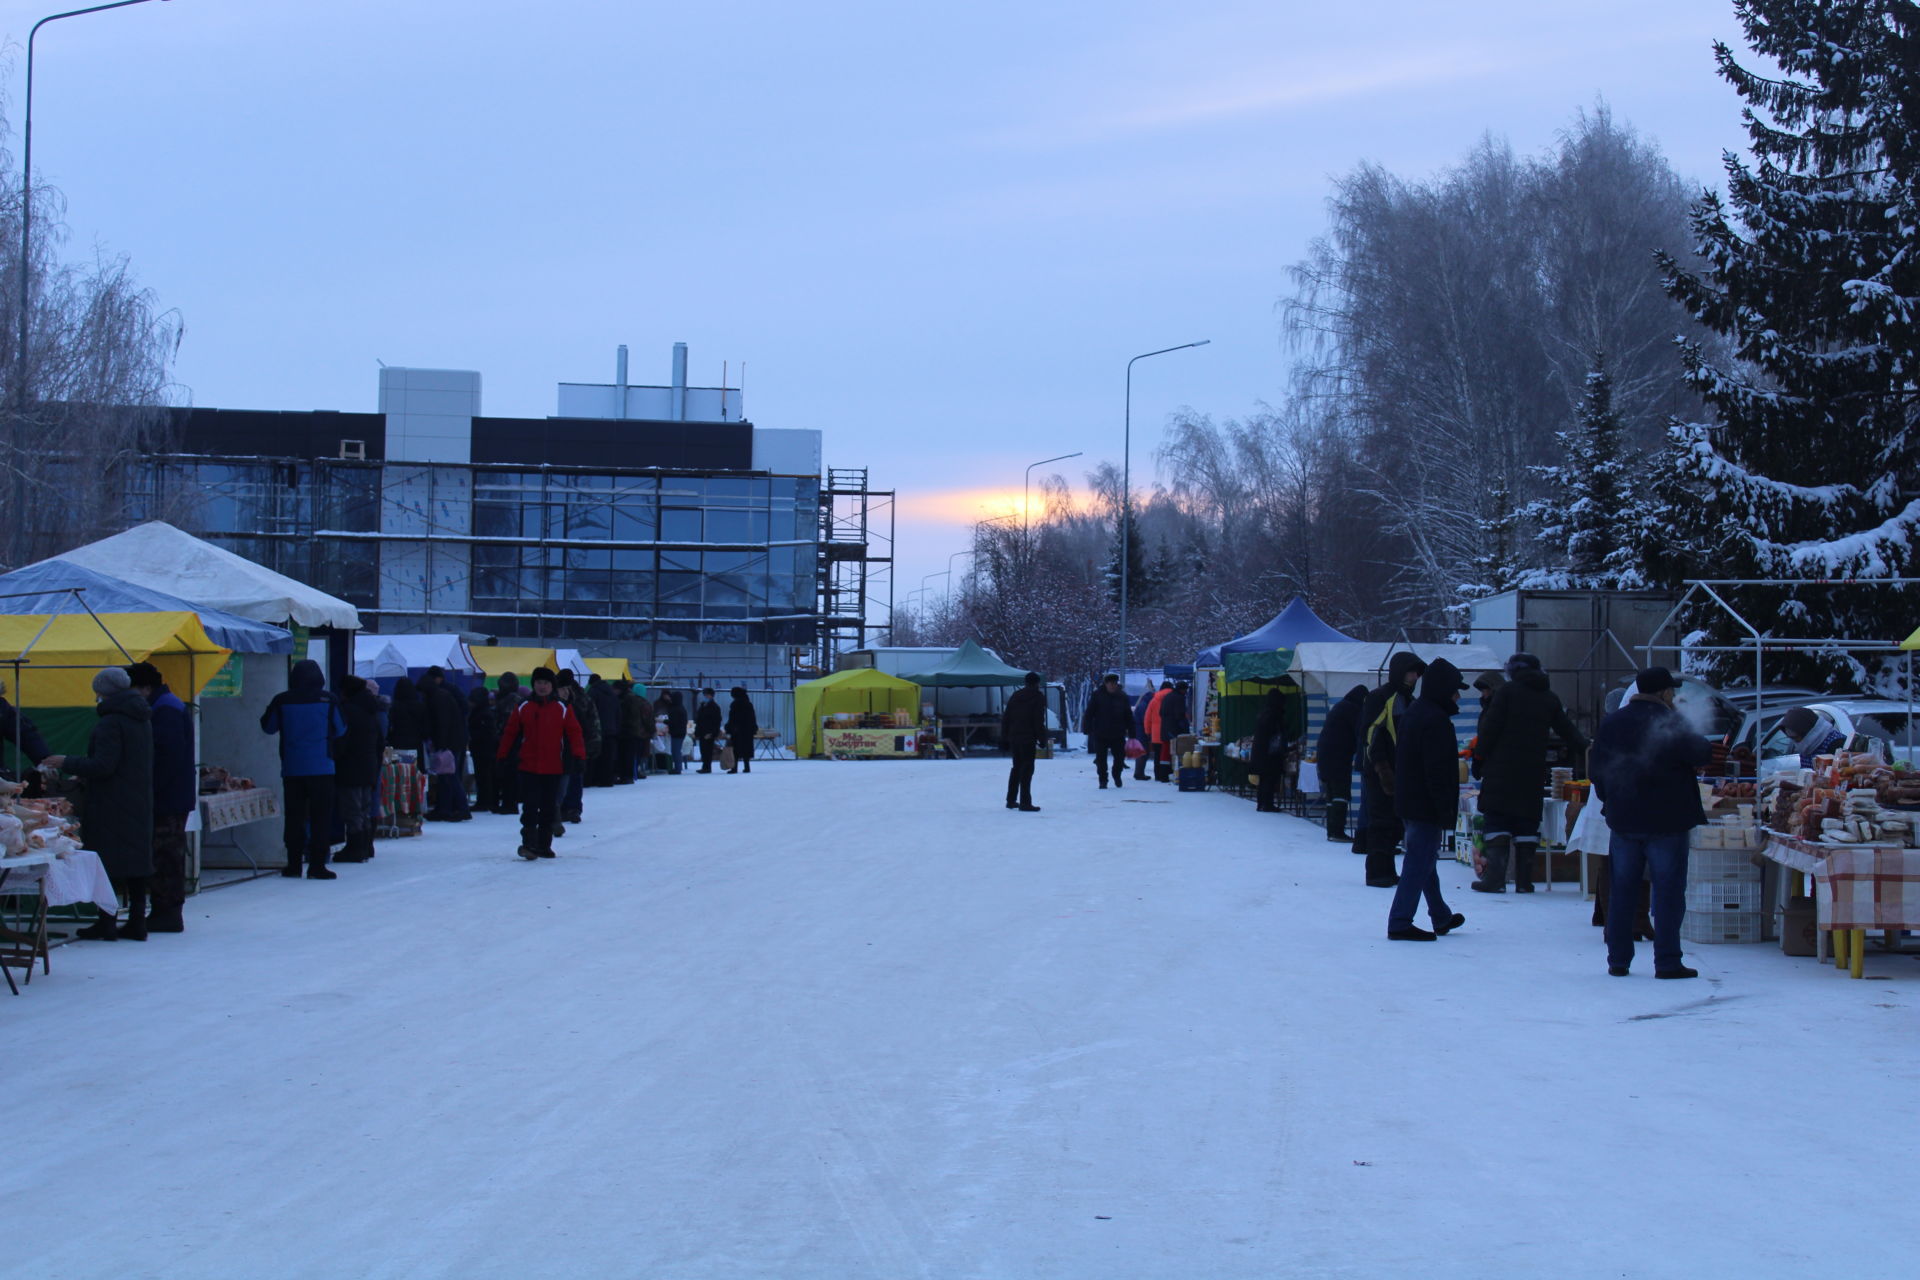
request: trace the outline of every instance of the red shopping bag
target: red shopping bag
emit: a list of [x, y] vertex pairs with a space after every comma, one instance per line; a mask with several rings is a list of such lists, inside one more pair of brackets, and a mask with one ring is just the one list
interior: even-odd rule
[[1146, 750], [1142, 743], [1136, 738], [1128, 738], [1125, 747], [1125, 754], [1127, 759], [1136, 760], [1145, 756]]

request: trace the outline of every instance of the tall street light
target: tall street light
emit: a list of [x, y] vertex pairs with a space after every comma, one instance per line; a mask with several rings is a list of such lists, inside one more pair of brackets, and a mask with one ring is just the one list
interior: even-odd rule
[[1124, 686], [1127, 663], [1130, 542], [1130, 444], [1131, 376], [1133, 365], [1140, 360], [1176, 351], [1209, 345], [1210, 340], [1201, 340], [1137, 355], [1128, 361], [1126, 371], [1125, 429], [1123, 439], [1123, 487], [1119, 553], [1120, 563], [1120, 604], [1118, 669]]
[[951, 598], [953, 564], [954, 560], [961, 556], [976, 556], [977, 552], [971, 549], [950, 553], [947, 587], [947, 595], [950, 606]]
[[1072, 453], [1038, 461], [1027, 465], [1023, 478], [1023, 499], [1021, 514], [1023, 538], [1030, 526], [1029, 492], [1031, 471], [1036, 467], [1050, 463], [1082, 456], [1082, 452], [1077, 451]]
[[[11, 435], [12, 448], [18, 453], [25, 440], [25, 421], [30, 402], [28, 379], [30, 348], [32, 189], [32, 123], [35, 38], [42, 27], [54, 21], [146, 3], [151, 0], [116, 0], [106, 3], [50, 15], [37, 21], [30, 30], [27, 45], [22, 159], [23, 173], [18, 301], [17, 363], [15, 373], [16, 414]], [[24, 529], [24, 479], [17, 459], [12, 459], [14, 476], [13, 497], [15, 517]], [[12, 547], [15, 556], [22, 548]]]

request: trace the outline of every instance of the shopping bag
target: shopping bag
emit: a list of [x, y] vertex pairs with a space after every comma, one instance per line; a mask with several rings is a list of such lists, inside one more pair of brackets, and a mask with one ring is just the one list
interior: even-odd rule
[[1129, 738], [1126, 742], [1124, 750], [1127, 759], [1132, 760], [1140, 759], [1146, 755], [1146, 749], [1138, 738]]
[[454, 775], [457, 771], [457, 765], [454, 753], [450, 750], [437, 750], [432, 753], [431, 760], [431, 773], [437, 776], [444, 775]]
[[721, 749], [719, 761], [721, 767], [727, 770], [733, 770], [736, 766], [736, 757], [732, 746], [728, 745]]

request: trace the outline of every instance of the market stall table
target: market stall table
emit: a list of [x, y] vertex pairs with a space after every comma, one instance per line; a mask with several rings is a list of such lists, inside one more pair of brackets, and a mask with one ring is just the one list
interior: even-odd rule
[[34, 895], [37, 901], [24, 934], [0, 926], [0, 968], [14, 994], [19, 994], [8, 965], [23, 962], [29, 983], [35, 959], [40, 960], [44, 972], [51, 972], [45, 915], [48, 907], [90, 903], [109, 916], [116, 915], [120, 904], [98, 855], [81, 849], [61, 854], [43, 850], [0, 860], [0, 897]]
[[[243, 826], [280, 817], [281, 810], [277, 793], [268, 788], [250, 787], [242, 789], [207, 793], [200, 796], [200, 825], [204, 833], [231, 831]], [[258, 863], [239, 841], [236, 835], [229, 838], [227, 844], [243, 858], [251, 869], [258, 871]]]
[[1885, 844], [1826, 844], [1769, 832], [1762, 851], [1768, 859], [1793, 872], [1813, 876], [1818, 929], [1832, 935], [1835, 967], [1847, 966], [1852, 978], [1862, 978], [1866, 933], [1870, 928], [1891, 931], [1920, 929], [1920, 850]]

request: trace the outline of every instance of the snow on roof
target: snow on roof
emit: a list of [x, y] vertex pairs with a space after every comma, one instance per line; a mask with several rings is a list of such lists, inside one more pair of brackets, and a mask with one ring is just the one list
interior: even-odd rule
[[353, 605], [193, 536], [165, 522], [154, 521], [64, 553], [58, 558], [131, 580], [206, 607], [218, 609], [257, 621], [358, 630], [361, 622]]

